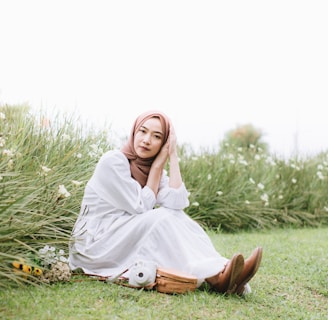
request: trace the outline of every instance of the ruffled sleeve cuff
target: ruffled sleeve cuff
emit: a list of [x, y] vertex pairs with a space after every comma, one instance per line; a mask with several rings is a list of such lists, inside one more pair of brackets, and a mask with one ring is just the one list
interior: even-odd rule
[[178, 210], [182, 210], [189, 206], [189, 200], [188, 198], [189, 194], [183, 182], [182, 184], [178, 189], [174, 188], [171, 188], [167, 186], [160, 190], [157, 196], [157, 204], [168, 208]]
[[146, 210], [150, 210], [154, 208], [156, 203], [156, 198], [154, 193], [151, 188], [150, 188], [147, 186], [145, 186], [142, 190], [141, 194], [144, 205]]

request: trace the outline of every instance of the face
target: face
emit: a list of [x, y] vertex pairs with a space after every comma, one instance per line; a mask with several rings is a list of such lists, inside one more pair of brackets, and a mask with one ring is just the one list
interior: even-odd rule
[[135, 151], [140, 158], [150, 158], [156, 156], [161, 148], [163, 142], [164, 136], [163, 131], [160, 120], [157, 118], [150, 118], [142, 124], [138, 131], [135, 133], [134, 142], [134, 147]]

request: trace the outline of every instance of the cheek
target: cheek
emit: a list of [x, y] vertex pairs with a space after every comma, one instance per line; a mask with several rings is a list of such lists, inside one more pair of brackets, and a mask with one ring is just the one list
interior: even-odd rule
[[140, 143], [140, 134], [136, 134], [134, 138], [133, 145], [135, 149], [136, 149], [136, 148]]
[[162, 144], [160, 141], [158, 144], [157, 143], [155, 147], [154, 145], [154, 150], [155, 154], [159, 153], [160, 150], [162, 146]]
[[133, 146], [136, 151], [138, 144], [137, 140], [138, 141], [136, 138], [135, 138], [133, 142]]

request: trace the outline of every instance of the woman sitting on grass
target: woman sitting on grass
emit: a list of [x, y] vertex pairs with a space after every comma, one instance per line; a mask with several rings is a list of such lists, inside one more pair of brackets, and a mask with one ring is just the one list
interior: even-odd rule
[[[206, 280], [214, 291], [221, 293], [242, 295], [251, 291], [248, 283], [258, 270], [262, 256], [262, 247], [256, 248], [248, 259], [244, 259], [243, 254], [235, 254], [230, 260], [222, 256], [216, 250], [206, 232], [182, 210], [189, 206], [188, 193], [181, 177], [177, 152], [176, 135], [172, 124], [166, 115], [161, 112], [156, 111], [143, 113], [135, 121], [128, 142], [119, 150], [110, 150], [101, 157], [90, 180], [86, 186], [80, 213], [73, 230], [73, 240], [70, 246], [69, 262], [72, 270], [81, 268], [85, 273], [105, 277], [113, 277], [140, 260], [151, 261], [160, 267], [172, 269], [195, 276], [198, 280], [198, 287]], [[169, 174], [163, 169], [169, 160]]]

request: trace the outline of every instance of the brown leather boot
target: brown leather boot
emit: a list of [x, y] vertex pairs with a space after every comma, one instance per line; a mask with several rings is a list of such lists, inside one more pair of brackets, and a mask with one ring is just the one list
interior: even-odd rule
[[259, 247], [255, 249], [254, 250], [250, 256], [250, 257], [245, 260], [244, 265], [243, 271], [240, 274], [236, 280], [236, 284], [237, 284], [236, 288], [234, 292], [235, 293], [239, 295], [243, 295], [245, 287], [245, 286], [254, 276], [258, 270], [261, 262], [263, 250], [261, 247]]
[[244, 268], [244, 257], [240, 254], [235, 254], [229, 262], [226, 265], [223, 271], [219, 273], [215, 276], [207, 279], [206, 280], [212, 287], [216, 292], [225, 293], [229, 294], [235, 291], [237, 287], [236, 284], [236, 280], [240, 275]]

